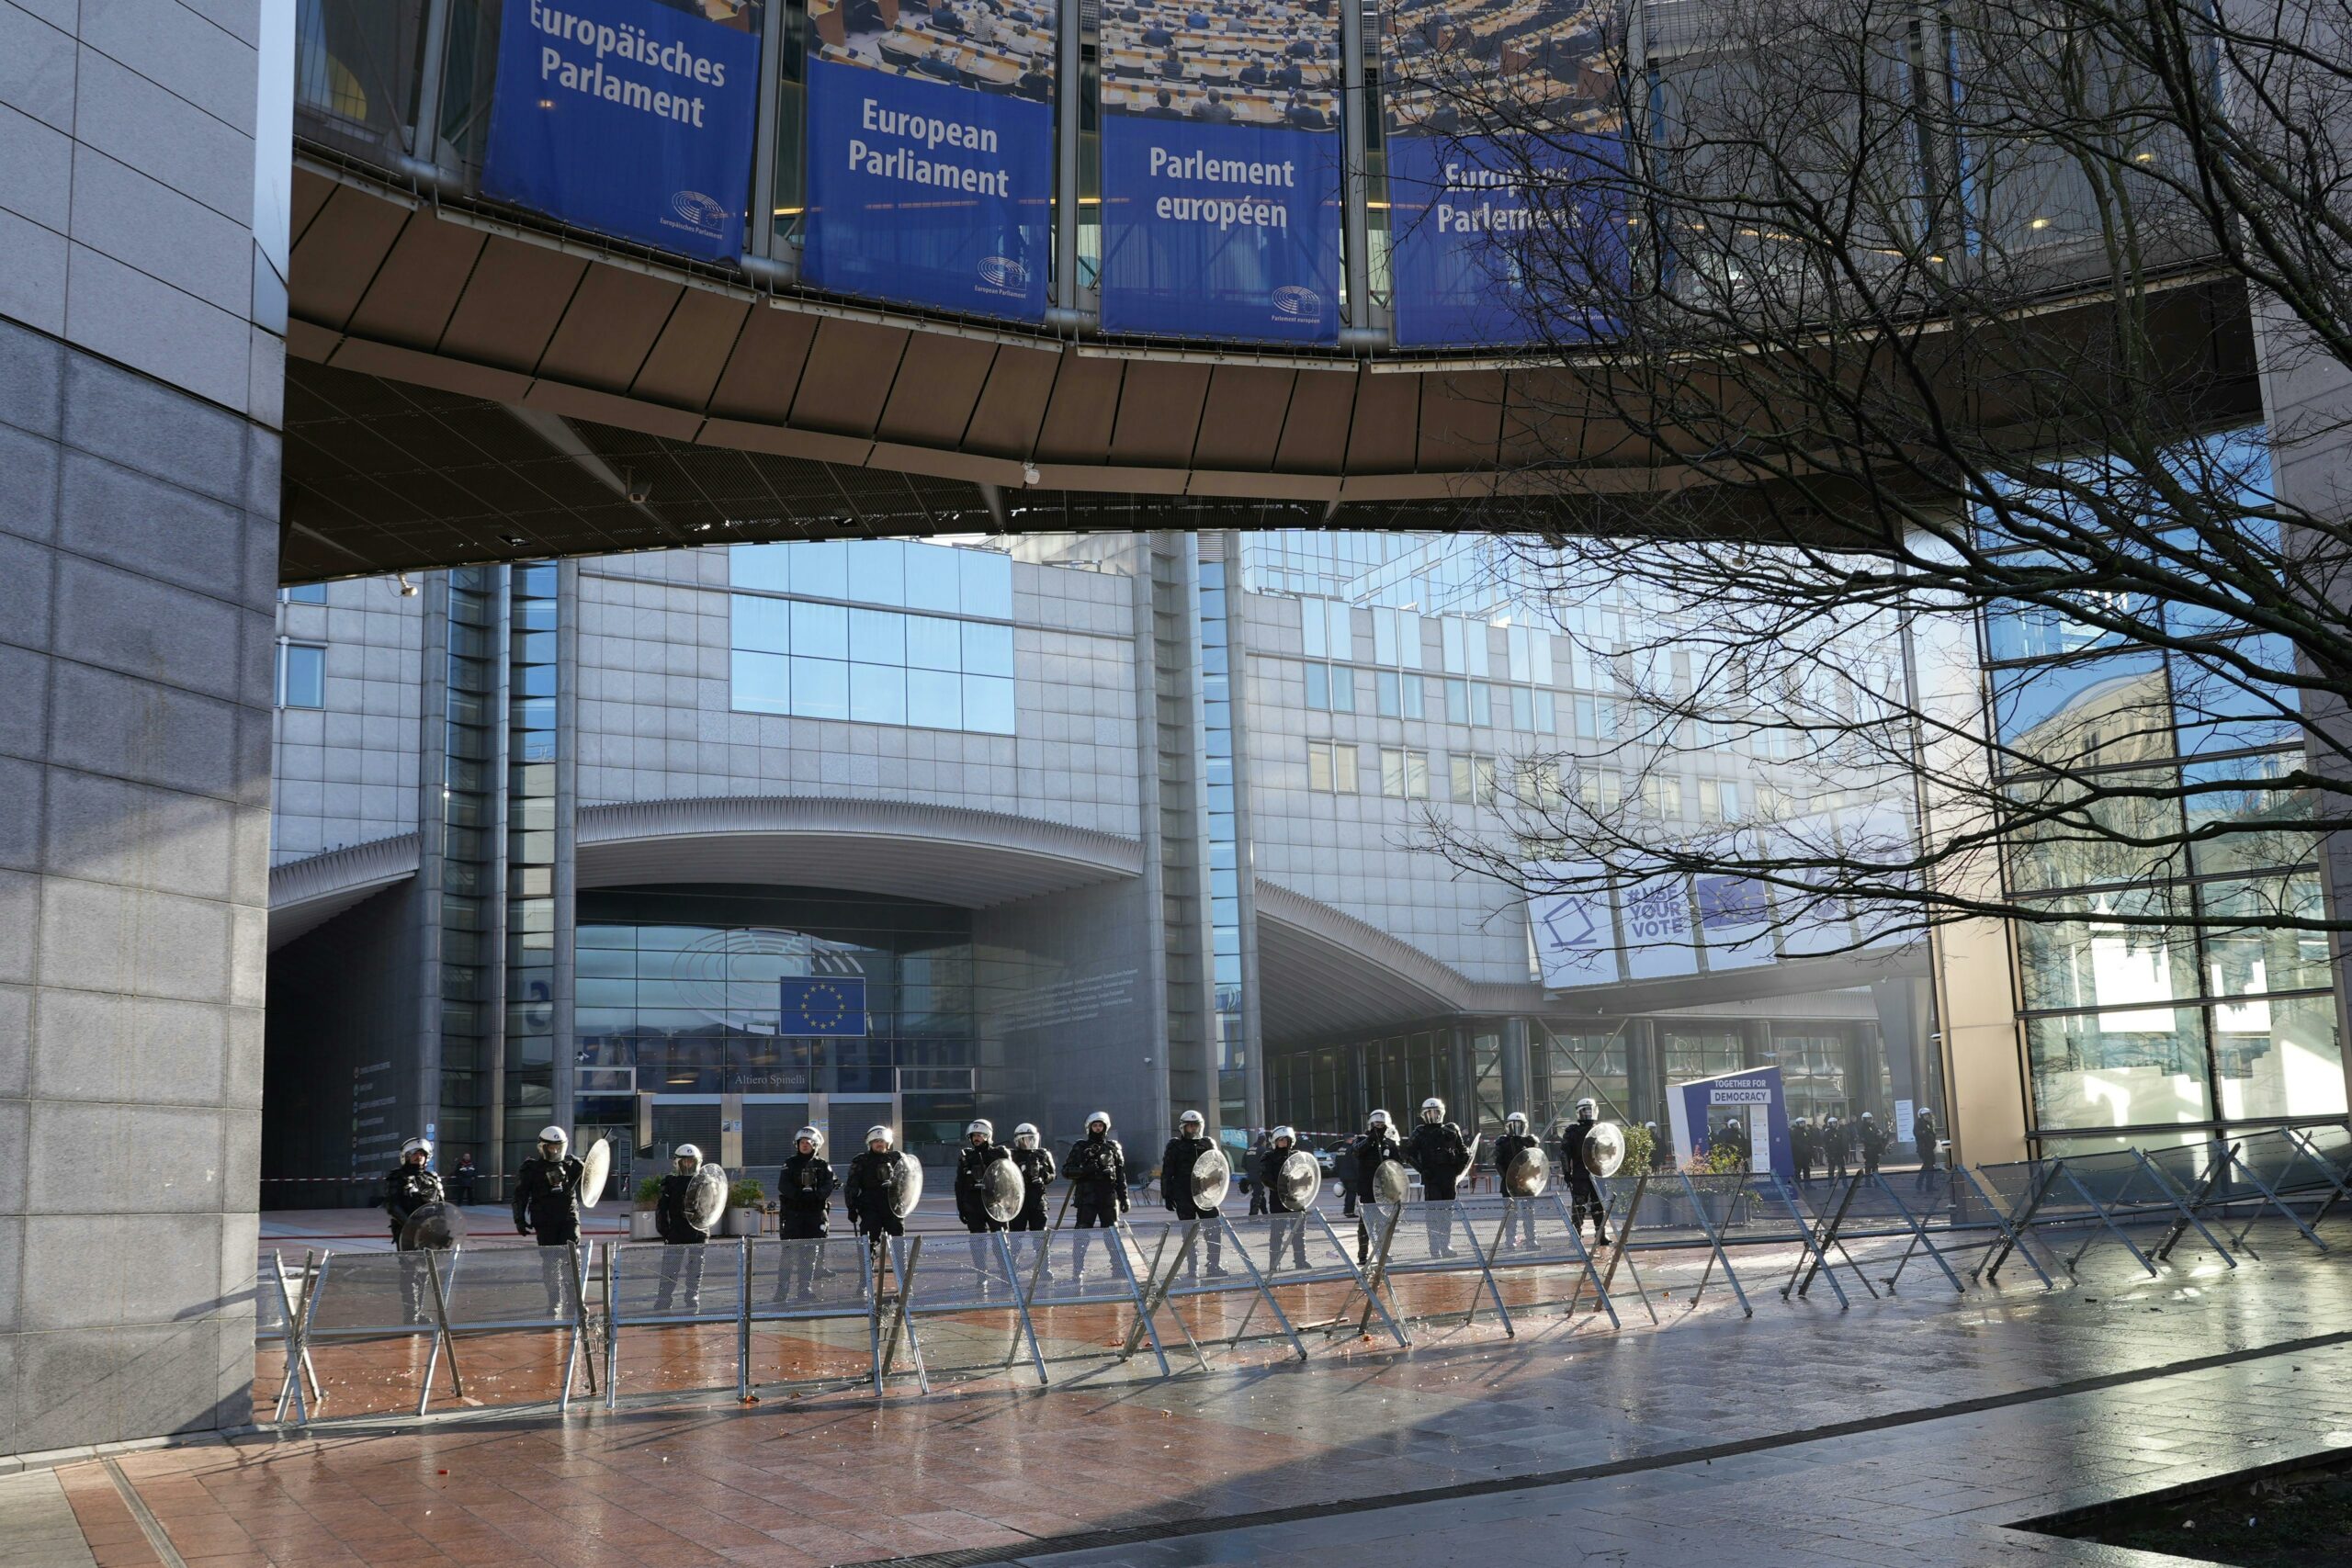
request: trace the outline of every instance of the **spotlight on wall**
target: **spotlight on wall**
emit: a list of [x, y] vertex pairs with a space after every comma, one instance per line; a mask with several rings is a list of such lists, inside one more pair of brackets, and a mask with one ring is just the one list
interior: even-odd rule
[[399, 596], [405, 598], [413, 598], [418, 596], [419, 587], [408, 580], [404, 573], [396, 573], [396, 586]]

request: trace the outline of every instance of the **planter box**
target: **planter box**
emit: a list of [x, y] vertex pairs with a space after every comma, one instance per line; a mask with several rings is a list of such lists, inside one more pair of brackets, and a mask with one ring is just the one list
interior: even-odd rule
[[760, 1209], [749, 1207], [730, 1207], [725, 1214], [720, 1234], [729, 1237], [755, 1237], [761, 1235], [763, 1216]]
[[634, 1241], [654, 1240], [659, 1238], [656, 1212], [649, 1209], [632, 1211], [629, 1225], [629, 1238]]

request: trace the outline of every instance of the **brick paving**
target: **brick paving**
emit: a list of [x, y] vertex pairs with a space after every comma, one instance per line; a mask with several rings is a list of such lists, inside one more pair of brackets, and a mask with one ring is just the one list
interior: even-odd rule
[[[956, 1552], [956, 1560], [1150, 1564], [1268, 1560], [1363, 1540], [1414, 1561], [1689, 1562], [1717, 1554], [1746, 1562], [2161, 1562], [2001, 1529], [2018, 1518], [2264, 1460], [2349, 1428], [2352, 1303], [2343, 1261], [2273, 1235], [2244, 1269], [2183, 1250], [2160, 1280], [2146, 1280], [2117, 1247], [2094, 1250], [2078, 1282], [2047, 1293], [2027, 1274], [1957, 1296], [1937, 1278], [1907, 1271], [1898, 1295], [1783, 1302], [1771, 1258], [1738, 1256], [1757, 1315], [1744, 1318], [1717, 1277], [1693, 1307], [1699, 1258], [1645, 1267], [1664, 1323], [1621, 1292], [1622, 1335], [1589, 1314], [1529, 1312], [1510, 1340], [1493, 1324], [1422, 1324], [1409, 1352], [1351, 1337], [1317, 1345], [1304, 1364], [1272, 1343], [1211, 1354], [1218, 1370], [1159, 1380], [1107, 1358], [1125, 1325], [1111, 1308], [1042, 1314], [1056, 1386], [993, 1370], [1010, 1348], [1001, 1314], [926, 1322], [936, 1392], [924, 1398], [905, 1380], [880, 1404], [856, 1386], [769, 1391], [755, 1407], [735, 1404], [730, 1329], [635, 1331], [624, 1338], [624, 1391], [724, 1380], [725, 1394], [677, 1394], [551, 1416], [483, 1409], [447, 1424], [275, 1437], [128, 1454], [116, 1462], [187, 1563], [809, 1565]], [[470, 1394], [505, 1400], [551, 1393], [557, 1373], [548, 1346], [509, 1335], [460, 1343]], [[104, 1504], [102, 1466], [59, 1472], [100, 1561], [161, 1562]], [[862, 1325], [764, 1334], [754, 1360], [862, 1369]], [[333, 1411], [349, 1411], [365, 1387], [400, 1409], [386, 1352], [348, 1348], [319, 1354]], [[1459, 1280], [1411, 1280], [1416, 1304], [1463, 1303]], [[1243, 1309], [1227, 1301], [1191, 1303], [1196, 1332]], [[1507, 1275], [1523, 1300], [1565, 1280]], [[1308, 1318], [1340, 1304], [1329, 1291], [1299, 1309]]]

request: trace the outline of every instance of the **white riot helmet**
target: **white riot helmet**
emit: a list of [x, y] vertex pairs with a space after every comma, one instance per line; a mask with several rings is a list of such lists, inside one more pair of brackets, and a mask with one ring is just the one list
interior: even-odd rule
[[1388, 1127], [1392, 1125], [1391, 1114], [1384, 1109], [1374, 1109], [1367, 1117], [1367, 1130]]
[[1295, 1145], [1296, 1136], [1295, 1129], [1288, 1125], [1277, 1125], [1272, 1131], [1269, 1141], [1272, 1145], [1287, 1141]]
[[1506, 1116], [1505, 1122], [1507, 1131], [1511, 1134], [1523, 1135], [1527, 1130], [1529, 1118], [1522, 1112], [1514, 1111]]
[[821, 1155], [825, 1143], [825, 1136], [822, 1131], [813, 1126], [803, 1126], [796, 1133], [794, 1140], [796, 1148], [800, 1142], [808, 1142], [811, 1155]]
[[434, 1145], [429, 1138], [415, 1135], [406, 1140], [401, 1146], [401, 1156], [403, 1161], [413, 1153], [422, 1152], [429, 1163], [434, 1152]]
[[873, 1144], [878, 1141], [885, 1145], [886, 1149], [894, 1144], [895, 1139], [892, 1130], [885, 1125], [876, 1125], [868, 1128], [865, 1141], [869, 1149]]
[[1023, 1149], [1035, 1149], [1038, 1145], [1040, 1134], [1034, 1123], [1023, 1122], [1016, 1127], [1013, 1139], [1015, 1146]]
[[967, 1127], [967, 1139], [979, 1137], [993, 1142], [993, 1124], [989, 1120], [983, 1118], [975, 1118]]
[[1179, 1119], [1179, 1129], [1204, 1130], [1206, 1122], [1202, 1112], [1187, 1110]]
[[689, 1143], [677, 1145], [673, 1150], [673, 1162], [682, 1165], [690, 1160], [697, 1167], [702, 1163], [704, 1157], [698, 1145]]
[[1874, 1113], [1871, 1111], [1866, 1111], [1860, 1114], [1860, 1120], [1868, 1122], [1874, 1120]]
[[569, 1135], [561, 1127], [550, 1125], [542, 1128], [537, 1135], [537, 1143], [543, 1156], [550, 1158], [561, 1158], [568, 1147]]
[[1579, 1121], [1589, 1120], [1597, 1117], [1598, 1104], [1596, 1100], [1588, 1097], [1579, 1099], [1576, 1103], [1575, 1108], [1577, 1116]]
[[1422, 1122], [1433, 1124], [1442, 1121], [1445, 1114], [1445, 1106], [1442, 1098], [1430, 1097], [1423, 1101], [1419, 1110], [1419, 1117]]
[[1099, 1122], [1107, 1137], [1112, 1126], [1111, 1115], [1107, 1111], [1097, 1111], [1090, 1113], [1085, 1123], [1087, 1131], [1091, 1134]]

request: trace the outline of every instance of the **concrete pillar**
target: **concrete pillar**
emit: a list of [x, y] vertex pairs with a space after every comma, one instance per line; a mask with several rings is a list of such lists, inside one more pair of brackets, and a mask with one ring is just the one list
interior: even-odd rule
[[0, 117], [20, 130], [0, 139], [0, 1450], [27, 1451], [236, 1425], [250, 1419], [266, 909], [293, 6], [272, 0], [203, 7], [1, 6]]

